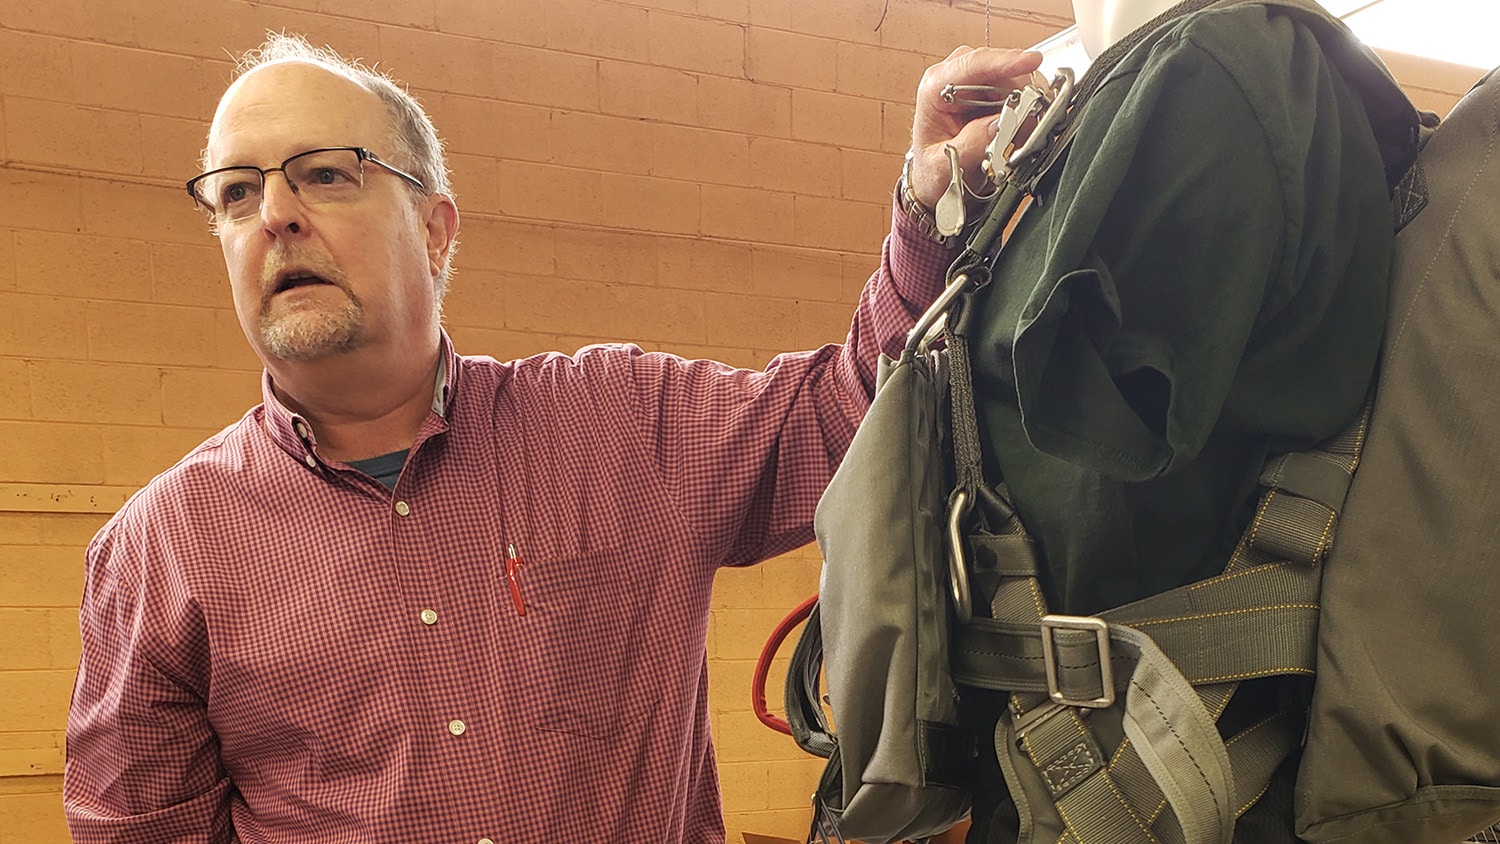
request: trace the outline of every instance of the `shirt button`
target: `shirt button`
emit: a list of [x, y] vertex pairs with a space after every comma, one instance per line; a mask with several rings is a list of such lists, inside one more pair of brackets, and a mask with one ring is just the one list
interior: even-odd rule
[[420, 615], [422, 622], [427, 625], [434, 625], [437, 623], [438, 617], [437, 613], [431, 609], [422, 609]]
[[466, 724], [461, 720], [455, 719], [448, 722], [448, 731], [455, 736], [460, 736], [464, 734], [466, 730]]
[[394, 508], [397, 514], [404, 517], [410, 515], [411, 509], [406, 501], [397, 501], [394, 506]]
[[493, 840], [488, 838], [481, 838], [476, 844], [494, 844]]
[[294, 429], [298, 436], [305, 439], [309, 436], [307, 426], [300, 419], [294, 422]]
[[305, 455], [304, 462], [311, 468], [317, 468], [318, 463], [315, 457], [310, 453]]

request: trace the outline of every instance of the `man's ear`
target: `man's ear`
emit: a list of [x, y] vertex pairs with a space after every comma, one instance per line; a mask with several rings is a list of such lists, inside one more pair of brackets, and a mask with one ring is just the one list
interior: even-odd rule
[[459, 225], [459, 214], [455, 204], [451, 198], [442, 194], [435, 194], [428, 197], [424, 205], [424, 220], [426, 231], [426, 244], [430, 270], [436, 279], [446, 265], [455, 243]]

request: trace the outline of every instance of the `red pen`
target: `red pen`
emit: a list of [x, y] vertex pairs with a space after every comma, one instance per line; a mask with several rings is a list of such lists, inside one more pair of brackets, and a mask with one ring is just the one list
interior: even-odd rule
[[513, 603], [519, 615], [526, 616], [526, 607], [521, 588], [520, 572], [525, 563], [518, 553], [514, 544], [509, 544], [507, 550], [506, 575]]

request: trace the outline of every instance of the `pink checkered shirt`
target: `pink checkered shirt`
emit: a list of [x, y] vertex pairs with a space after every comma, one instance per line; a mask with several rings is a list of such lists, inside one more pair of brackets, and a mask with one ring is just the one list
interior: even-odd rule
[[597, 842], [723, 842], [725, 837], [708, 715], [705, 642], [713, 577], [718, 566], [750, 564], [809, 542], [813, 508], [868, 404], [878, 350], [895, 351], [922, 306], [936, 295], [949, 253], [898, 224], [856, 310], [847, 344], [780, 356], [761, 373], [612, 345], [506, 363], [455, 355], [444, 338], [445, 377], [393, 492], [349, 466], [321, 460], [306, 425], [266, 391], [264, 404], [199, 447], [136, 495], [91, 542], [81, 616], [83, 649], [68, 727], [65, 802], [75, 842]]

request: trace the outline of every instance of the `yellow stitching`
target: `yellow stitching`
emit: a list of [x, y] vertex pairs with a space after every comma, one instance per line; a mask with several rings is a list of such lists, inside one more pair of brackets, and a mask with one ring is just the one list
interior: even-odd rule
[[1038, 586], [1038, 582], [1036, 578], [1027, 578], [1027, 584], [1030, 590], [1033, 604], [1039, 618], [1047, 615], [1047, 610], [1044, 599]]
[[1294, 667], [1281, 667], [1267, 669], [1256, 672], [1201, 678], [1197, 680], [1196, 684], [1208, 684], [1221, 682], [1238, 681], [1282, 674], [1290, 674], [1312, 676], [1316, 673], [1313, 669]]
[[1316, 610], [1320, 608], [1318, 604], [1277, 604], [1259, 607], [1163, 618], [1155, 620], [1136, 622], [1130, 626], [1143, 627], [1184, 621], [1223, 617], [1285, 609], [1307, 609]]
[[1235, 811], [1235, 816], [1238, 818], [1256, 803], [1269, 789], [1270, 785], [1269, 782], [1247, 803]]
[[1132, 820], [1145, 835], [1149, 841], [1160, 844], [1159, 840], [1132, 808], [1123, 794], [1117, 787], [1107, 769], [1101, 772], [1104, 776], [1105, 783]]
[[1258, 565], [1231, 573], [1227, 571], [1223, 574], [1189, 585], [1189, 592], [1217, 585], [1246, 575], [1259, 573], [1270, 568], [1290, 568], [1294, 565], [1287, 560]]

